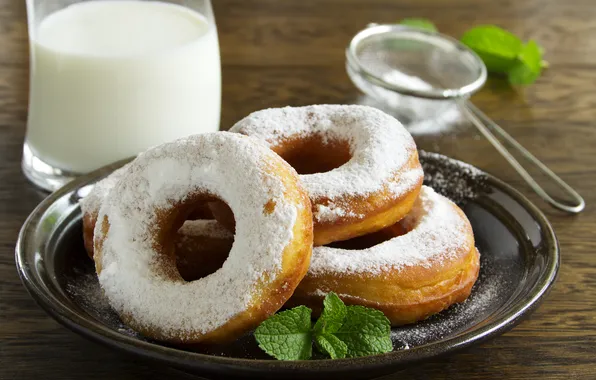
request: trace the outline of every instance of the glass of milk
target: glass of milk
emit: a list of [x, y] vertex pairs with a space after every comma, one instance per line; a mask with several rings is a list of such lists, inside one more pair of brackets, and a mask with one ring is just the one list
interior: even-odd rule
[[159, 1], [135, 0], [27, 0], [28, 19], [31, 51], [30, 94], [27, 129], [24, 145], [22, 166], [25, 174], [33, 183], [47, 190], [55, 190], [76, 176], [139, 153], [150, 147], [187, 135], [219, 130], [221, 95], [221, 66], [216, 26], [210, 0], [183, 0]]

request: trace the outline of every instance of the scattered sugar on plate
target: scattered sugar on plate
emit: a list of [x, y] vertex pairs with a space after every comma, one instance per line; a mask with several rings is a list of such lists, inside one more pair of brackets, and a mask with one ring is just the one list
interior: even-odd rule
[[396, 350], [410, 349], [456, 335], [481, 320], [485, 319], [492, 312], [490, 306], [499, 300], [503, 288], [507, 286], [507, 282], [497, 273], [490, 273], [491, 269], [487, 267], [486, 261], [481, 264], [481, 273], [477, 282], [474, 286], [470, 296], [465, 302], [454, 305], [447, 310], [435, 315], [424, 321], [415, 324], [392, 328], [391, 337]]
[[74, 269], [74, 276], [70, 277], [66, 285], [66, 291], [73, 301], [85, 310], [91, 316], [102, 323], [114, 328], [121, 333], [133, 337], [142, 339], [140, 334], [125, 325], [111, 307], [106, 297], [104, 296], [97, 279], [97, 275], [93, 272], [85, 272], [76, 266]]
[[439, 193], [445, 196], [460, 206], [467, 200], [473, 198], [487, 190], [486, 175], [478, 169], [464, 162], [452, 159], [448, 159], [444, 156], [440, 154], [420, 150], [419, 153], [421, 164], [424, 171], [424, 184], [431, 187]]

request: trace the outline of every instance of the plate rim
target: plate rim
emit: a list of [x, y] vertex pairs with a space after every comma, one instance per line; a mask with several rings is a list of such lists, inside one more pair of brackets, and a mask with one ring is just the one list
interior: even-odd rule
[[425, 152], [421, 150], [421, 157], [426, 153], [436, 157], [472, 167], [484, 176], [489, 183], [503, 191], [520, 203], [539, 225], [549, 245], [544, 257], [548, 258], [545, 269], [530, 291], [507, 308], [507, 312], [502, 316], [474, 330], [434, 343], [430, 343], [405, 350], [393, 351], [388, 353], [356, 358], [289, 361], [281, 361], [266, 359], [252, 359], [218, 356], [189, 351], [145, 341], [116, 332], [93, 320], [83, 318], [38, 285], [32, 270], [27, 267], [25, 257], [27, 236], [35, 232], [34, 228], [42, 215], [56, 200], [73, 191], [100, 179], [134, 158], [128, 158], [106, 166], [75, 179], [61, 188], [47, 196], [29, 215], [20, 229], [15, 248], [15, 261], [21, 281], [31, 296], [46, 313], [67, 328], [95, 342], [142, 357], [149, 358], [179, 368], [184, 368], [192, 371], [201, 370], [208, 372], [225, 370], [232, 372], [247, 370], [259, 371], [264, 369], [289, 373], [299, 370], [303, 374], [309, 372], [323, 374], [352, 371], [371, 371], [390, 368], [395, 368], [443, 355], [480, 343], [509, 331], [535, 310], [542, 302], [556, 281], [560, 267], [560, 246], [552, 226], [542, 211], [515, 188], [494, 176], [465, 162], [437, 153]]

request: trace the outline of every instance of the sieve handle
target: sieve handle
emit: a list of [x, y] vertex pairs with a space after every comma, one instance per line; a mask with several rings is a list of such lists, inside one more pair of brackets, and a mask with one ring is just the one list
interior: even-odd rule
[[[470, 119], [476, 127], [495, 148], [513, 167], [534, 191], [545, 201], [555, 208], [569, 213], [576, 214], [581, 212], [585, 207], [585, 201], [576, 191], [533, 155], [490, 118], [470, 102], [463, 99], [457, 102], [460, 108]], [[564, 203], [556, 200], [545, 190], [539, 184], [496, 137], [491, 130], [495, 132], [501, 137], [506, 140], [518, 151], [542, 172], [559, 186], [572, 199], [574, 203]]]

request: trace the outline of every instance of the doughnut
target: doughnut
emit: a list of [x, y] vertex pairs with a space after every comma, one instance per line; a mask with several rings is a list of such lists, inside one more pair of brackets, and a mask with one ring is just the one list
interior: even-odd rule
[[[418, 196], [423, 179], [423, 174], [414, 140], [404, 127], [394, 118], [372, 107], [353, 105], [312, 105], [314, 106], [275, 108], [254, 112], [234, 125], [230, 131], [259, 138], [297, 170], [311, 200], [314, 220], [314, 245], [318, 246], [367, 234], [394, 224], [409, 212]], [[233, 228], [233, 220], [224, 205], [216, 203], [210, 205], [216, 219], [229, 228]]]
[[[93, 259], [93, 242], [94, 230], [99, 210], [102, 203], [108, 193], [127, 171], [128, 163], [122, 167], [116, 170], [95, 184], [88, 194], [79, 201], [82, 213], [82, 223], [84, 247], [89, 257]], [[214, 219], [207, 202], [206, 204], [197, 205], [189, 216], [189, 220], [208, 219]], [[186, 239], [178, 239], [187, 242], [193, 245], [197, 243]], [[182, 247], [184, 254], [186, 247]], [[193, 229], [186, 229], [190, 232]], [[201, 237], [204, 235], [197, 235]]]
[[431, 188], [423, 186], [419, 198], [406, 218], [395, 225], [371, 235], [343, 242], [332, 247], [314, 247], [309, 271], [296, 290], [288, 305], [306, 305], [320, 313], [323, 297], [332, 290], [347, 304], [367, 306], [382, 310], [394, 326], [412, 323], [424, 319], [445, 309], [455, 303], [463, 302], [469, 295], [479, 273], [479, 254], [476, 248], [471, 225], [461, 209], [446, 198], [434, 192]]
[[[94, 259], [100, 285], [109, 303], [124, 323], [145, 336], [160, 341], [175, 344], [222, 343], [236, 338], [255, 327], [279, 309], [290, 297], [308, 269], [312, 250], [312, 215], [310, 202], [295, 170], [258, 140], [228, 132], [217, 132], [191, 136], [155, 147], [139, 155], [126, 170], [125, 174], [108, 193], [100, 208], [94, 232]], [[186, 282], [177, 270], [175, 260], [175, 236], [196, 203], [221, 199], [232, 208], [236, 222], [235, 238], [228, 257], [218, 271], [195, 281]]]
[[94, 230], [98, 215], [101, 205], [108, 193], [114, 186], [125, 174], [129, 164], [126, 164], [101, 180], [97, 182], [86, 196], [79, 201], [79, 204], [82, 212], [83, 238], [85, 249], [90, 258], [93, 258], [93, 242]]

